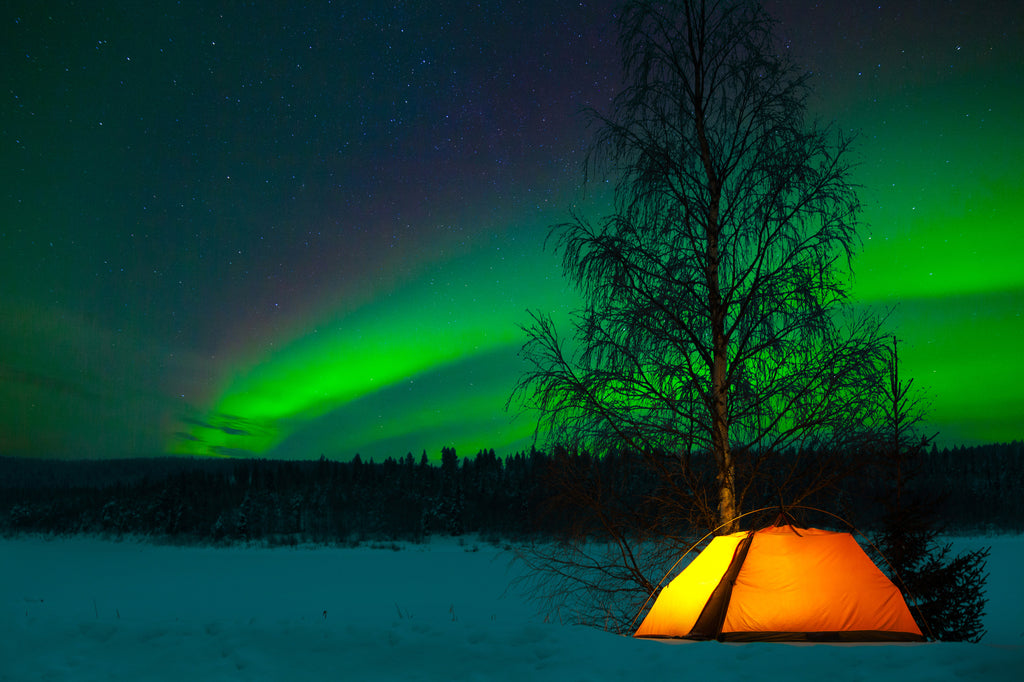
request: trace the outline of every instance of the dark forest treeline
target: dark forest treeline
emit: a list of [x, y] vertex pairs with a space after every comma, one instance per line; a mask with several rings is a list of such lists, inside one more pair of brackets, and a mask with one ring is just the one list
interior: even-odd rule
[[[460, 460], [453, 448], [445, 448], [439, 466], [429, 462], [425, 454], [378, 462], [297, 461], [146, 458], [123, 460], [65, 461], [0, 458], [0, 532], [85, 533], [140, 535], [186, 543], [266, 542], [270, 544], [315, 543], [352, 543], [368, 539], [421, 540], [431, 535], [477, 533], [494, 539], [557, 534], [564, 522], [544, 504], [551, 497], [550, 456], [537, 450], [501, 459], [491, 450]], [[932, 448], [916, 484], [921, 492], [941, 498], [940, 516], [948, 532], [1024, 531], [1024, 443], [1016, 443], [940, 450]], [[616, 453], [601, 458], [561, 452], [554, 457], [574, 457], [576, 469], [613, 482], [616, 498], [641, 504], [657, 483], [628, 457]], [[871, 480], [855, 479], [820, 505], [846, 515], [857, 509], [853, 521], [866, 529], [875, 519]], [[767, 489], [761, 504], [777, 504]], [[826, 525], [817, 517], [810, 523]]]
[[499, 460], [492, 449], [460, 461], [454, 449], [444, 448], [440, 467], [429, 462], [425, 452], [418, 461], [410, 454], [399, 460], [389, 458], [382, 463], [364, 462], [357, 456], [353, 461], [290, 461], [247, 459], [145, 458], [122, 460], [66, 461], [0, 458], [0, 532], [97, 533], [116, 535], [145, 535], [185, 542], [352, 543], [368, 538], [418, 540], [433, 534], [487, 533], [496, 537], [516, 537], [528, 532], [545, 532], [544, 522], [536, 516], [547, 493], [543, 485], [547, 457], [536, 451]]

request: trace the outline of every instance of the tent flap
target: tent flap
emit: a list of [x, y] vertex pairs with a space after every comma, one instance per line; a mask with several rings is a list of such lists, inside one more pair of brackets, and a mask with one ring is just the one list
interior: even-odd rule
[[636, 637], [689, 637], [695, 623], [734, 558], [737, 545], [750, 534], [744, 532], [715, 538], [678, 576], [663, 588], [657, 599], [635, 633]]
[[715, 639], [721, 634], [723, 625], [731, 598], [734, 585], [740, 570], [743, 565], [751, 544], [752, 534], [748, 534], [736, 547], [733, 558], [714, 591], [712, 593], [691, 630], [691, 637], [699, 639]]

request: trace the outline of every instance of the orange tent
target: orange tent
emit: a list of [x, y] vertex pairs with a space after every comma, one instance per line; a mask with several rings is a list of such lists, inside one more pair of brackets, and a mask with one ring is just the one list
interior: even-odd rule
[[660, 594], [634, 636], [648, 638], [718, 639], [724, 641], [923, 641], [923, 636], [897, 587], [881, 572], [849, 533], [782, 525], [716, 537]]

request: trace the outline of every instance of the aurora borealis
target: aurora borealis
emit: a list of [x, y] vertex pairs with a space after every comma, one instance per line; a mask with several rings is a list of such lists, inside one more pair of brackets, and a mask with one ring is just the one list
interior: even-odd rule
[[[235, 455], [286, 458], [396, 457], [455, 446], [462, 455], [491, 447], [503, 455], [530, 446], [533, 422], [504, 409], [520, 366], [517, 356], [528, 308], [564, 315], [576, 302], [543, 239], [580, 198], [581, 162], [590, 136], [579, 109], [606, 104], [619, 87], [612, 2], [440, 2], [195, 3], [105, 3], [103, 9], [68, 3], [17, 3], [3, 13], [4, 101], [0, 113], [0, 287], [0, 455], [91, 457], [162, 454]], [[815, 76], [813, 113], [857, 134], [863, 249], [854, 262], [856, 303], [891, 311], [891, 327], [901, 340], [903, 367], [930, 402], [929, 426], [949, 445], [1024, 438], [1024, 367], [1018, 352], [1024, 332], [1023, 134], [1024, 16], [1017, 1], [777, 2], [765, 4], [778, 19], [781, 40]]]

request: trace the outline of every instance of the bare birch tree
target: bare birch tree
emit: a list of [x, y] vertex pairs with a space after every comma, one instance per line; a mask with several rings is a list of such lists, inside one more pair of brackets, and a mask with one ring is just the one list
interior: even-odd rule
[[[768, 471], [794, 504], [844, 473], [838, 460], [778, 459], [779, 453], [840, 453], [864, 432], [880, 381], [875, 362], [881, 340], [878, 322], [846, 313], [848, 277], [857, 239], [858, 198], [851, 180], [850, 140], [832, 128], [807, 121], [808, 74], [799, 70], [773, 35], [774, 22], [755, 1], [681, 0], [674, 2], [628, 2], [618, 17], [625, 85], [608, 112], [589, 111], [598, 131], [586, 162], [585, 182], [605, 178], [615, 187], [611, 213], [593, 221], [584, 210], [574, 210], [569, 221], [553, 228], [552, 239], [562, 257], [564, 273], [579, 289], [585, 304], [576, 314], [571, 337], [563, 340], [550, 316], [534, 313], [523, 355], [532, 364], [513, 395], [538, 412], [538, 431], [552, 444], [599, 451], [629, 449], [660, 469], [677, 504], [689, 505], [704, 528], [738, 529], [735, 519]], [[700, 458], [713, 458], [713, 480], [701, 476]]]

